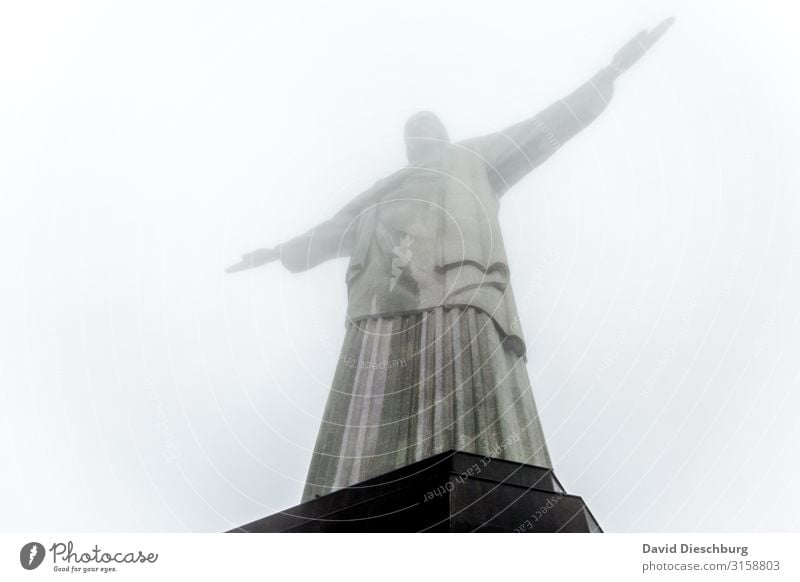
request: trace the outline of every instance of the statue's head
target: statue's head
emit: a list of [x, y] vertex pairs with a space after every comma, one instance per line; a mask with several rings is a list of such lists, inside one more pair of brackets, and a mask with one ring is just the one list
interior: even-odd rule
[[446, 128], [436, 115], [428, 111], [421, 111], [410, 117], [406, 124], [404, 133], [408, 160], [413, 165], [438, 160], [445, 146], [450, 143]]

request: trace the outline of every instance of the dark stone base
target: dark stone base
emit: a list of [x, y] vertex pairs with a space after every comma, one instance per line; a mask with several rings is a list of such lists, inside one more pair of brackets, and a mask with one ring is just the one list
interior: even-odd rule
[[602, 532], [600, 527], [580, 497], [567, 494], [550, 469], [456, 451], [449, 451], [340, 490], [231, 530], [231, 532]]

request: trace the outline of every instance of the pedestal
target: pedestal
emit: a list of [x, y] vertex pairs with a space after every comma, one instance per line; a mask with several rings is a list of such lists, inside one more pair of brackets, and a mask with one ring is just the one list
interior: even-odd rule
[[423, 460], [235, 528], [230, 532], [601, 532], [601, 529], [581, 498], [566, 493], [551, 469], [457, 451], [449, 451]]

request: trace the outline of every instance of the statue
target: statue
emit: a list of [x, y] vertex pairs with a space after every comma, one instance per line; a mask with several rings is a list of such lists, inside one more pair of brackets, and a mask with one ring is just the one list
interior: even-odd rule
[[302, 235], [270, 249], [260, 249], [244, 255], [228, 272], [245, 270], [279, 260], [292, 272], [303, 271], [332, 258], [347, 256], [348, 312], [344, 344], [320, 427], [303, 495], [303, 502], [444, 451], [454, 449], [552, 468], [525, 365], [525, 345], [509, 280], [509, 270], [498, 220], [500, 198], [517, 182], [598, 117], [611, 100], [615, 79], [642, 57], [674, 21], [667, 19], [650, 32], [642, 31], [616, 53], [611, 63], [572, 93], [530, 119], [493, 134], [452, 144], [442, 123], [432, 112], [420, 112], [409, 119], [404, 130], [409, 164], [359, 195], [329, 220]]

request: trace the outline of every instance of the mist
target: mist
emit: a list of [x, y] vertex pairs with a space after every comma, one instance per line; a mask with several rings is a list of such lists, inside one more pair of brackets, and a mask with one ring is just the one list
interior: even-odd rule
[[501, 219], [514, 289], [528, 345], [528, 370], [557, 475], [568, 491], [583, 496], [605, 531], [797, 531], [800, 515], [783, 501], [800, 486], [797, 464], [800, 288], [798, 261], [800, 115], [796, 106], [798, 41], [788, 6], [765, 9], [747, 2], [630, 1], [537, 3], [411, 2], [300, 2], [289, 4], [166, 2], [28, 2], [0, 8], [0, 255], [4, 268], [0, 290], [0, 529], [7, 531], [223, 531], [298, 503], [345, 330], [346, 293], [343, 258], [294, 275], [276, 263], [243, 273], [223, 273], [248, 250], [276, 245], [326, 220], [360, 192], [406, 163], [402, 126], [419, 109], [436, 112], [455, 141], [488, 133], [530, 117], [589, 79], [636, 33], [674, 15], [677, 23], [616, 85], [614, 100], [599, 119], [503, 197]]

